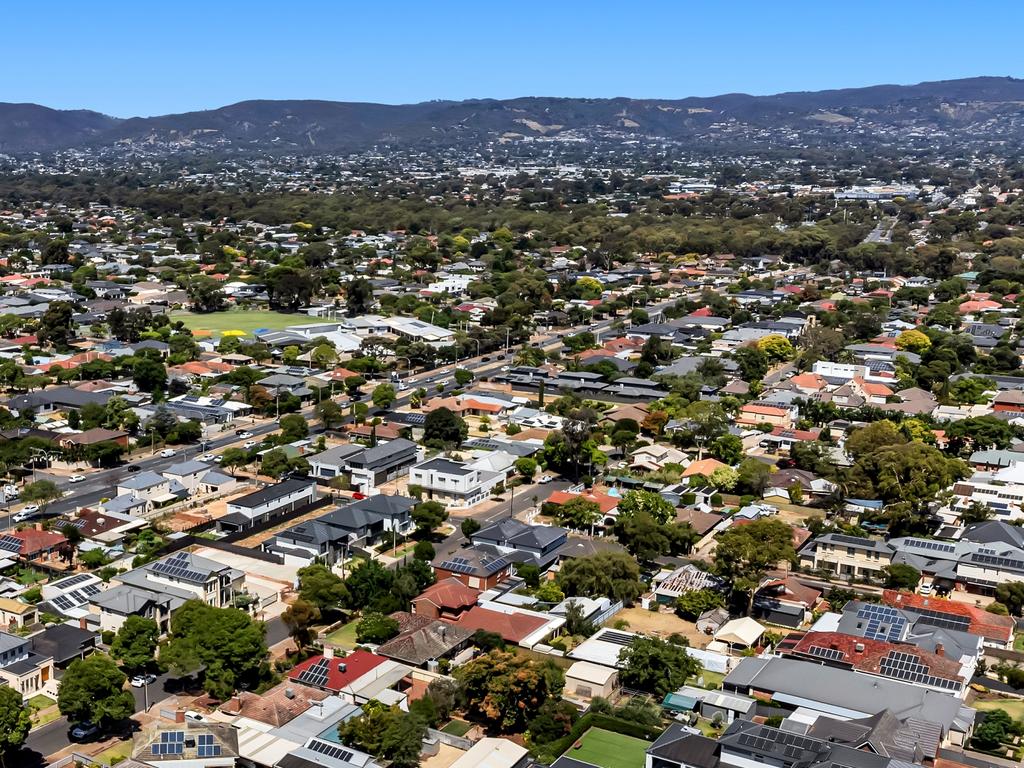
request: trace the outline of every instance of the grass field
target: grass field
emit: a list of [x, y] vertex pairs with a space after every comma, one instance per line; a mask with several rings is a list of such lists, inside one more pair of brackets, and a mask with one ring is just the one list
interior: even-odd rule
[[316, 322], [316, 319], [302, 313], [293, 314], [261, 310], [244, 310], [234, 309], [229, 311], [202, 314], [183, 312], [170, 314], [171, 321], [180, 320], [192, 331], [206, 331], [219, 334], [227, 330], [239, 330], [251, 334], [254, 330], [263, 329], [279, 330], [288, 326], [306, 324]]
[[107, 765], [112, 766], [126, 759], [131, 755], [133, 744], [132, 740], [125, 740], [116, 743], [107, 749], [94, 756], [92, 764]]
[[[721, 673], [705, 670], [698, 673], [697, 679], [703, 678], [703, 688], [710, 690], [717, 690], [721, 688], [725, 675]], [[698, 685], [696, 679], [693, 684]]]
[[461, 737], [465, 735], [469, 731], [472, 726], [470, 723], [461, 720], [455, 719], [446, 724], [441, 730], [443, 732], [454, 736]]
[[590, 728], [580, 740], [581, 746], [577, 749], [574, 744], [565, 752], [566, 756], [604, 768], [642, 768], [645, 763], [645, 751], [651, 744], [641, 739], [596, 728]]
[[1024, 700], [1006, 698], [1005, 699], [975, 700], [971, 706], [979, 710], [987, 711], [999, 709], [1006, 711], [1009, 716], [1014, 719], [1024, 718]]
[[352, 621], [326, 636], [325, 641], [330, 644], [339, 647], [347, 649], [352, 649], [357, 646], [356, 633], [358, 621]]

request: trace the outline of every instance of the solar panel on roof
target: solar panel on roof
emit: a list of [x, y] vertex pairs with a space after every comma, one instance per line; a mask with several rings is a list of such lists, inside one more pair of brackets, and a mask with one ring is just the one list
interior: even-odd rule
[[91, 574], [80, 574], [71, 576], [53, 583], [51, 586], [62, 589], [69, 589], [82, 583], [91, 581], [93, 577]]
[[613, 631], [606, 631], [600, 635], [600, 640], [614, 644], [623, 646], [627, 646], [631, 644], [634, 638], [634, 636], [625, 633]]
[[334, 758], [342, 762], [349, 762], [355, 753], [344, 749], [340, 746], [317, 739], [313, 739], [307, 744], [308, 748], [314, 751]]
[[810, 646], [807, 650], [812, 655], [829, 660], [840, 660], [844, 658], [845, 654], [841, 651], [837, 649], [818, 646]]
[[1, 550], [13, 553], [19, 553], [21, 549], [22, 544], [21, 540], [9, 535], [0, 535], [0, 550]]
[[326, 686], [329, 669], [329, 662], [325, 659], [321, 659], [304, 671], [297, 677], [298, 681], [315, 687], [322, 687]]

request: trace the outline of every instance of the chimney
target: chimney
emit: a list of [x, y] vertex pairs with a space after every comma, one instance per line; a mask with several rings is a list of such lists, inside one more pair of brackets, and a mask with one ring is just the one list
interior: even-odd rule
[[323, 650], [323, 657], [326, 659], [334, 659], [334, 651], [333, 647], [325, 646]]
[[857, 642], [854, 647], [856, 653], [863, 653], [865, 649], [865, 647], [863, 643], [862, 643]]
[[180, 709], [175, 710], [174, 722], [178, 724], [183, 724], [185, 721], [185, 714], [184, 710]]
[[944, 645], [941, 643], [936, 643], [934, 653], [939, 656], [944, 656]]
[[86, 617], [80, 617], [79, 620], [79, 628], [83, 630], [87, 630], [88, 629], [87, 625], [87, 621]]
[[339, 671], [343, 673], [347, 671], [347, 666], [344, 662], [340, 662], [338, 666]]

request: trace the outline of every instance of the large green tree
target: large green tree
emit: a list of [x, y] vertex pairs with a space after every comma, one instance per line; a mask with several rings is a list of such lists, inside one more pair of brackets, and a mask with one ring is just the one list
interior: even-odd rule
[[599, 553], [594, 555], [570, 559], [563, 564], [558, 575], [557, 581], [563, 592], [569, 596], [605, 597], [631, 604], [643, 593], [645, 586], [640, 579], [640, 568], [635, 559], [623, 553]]
[[23, 701], [21, 694], [13, 688], [7, 685], [0, 687], [0, 765], [5, 766], [7, 756], [16, 751], [23, 745], [32, 726], [30, 711]]
[[793, 530], [789, 525], [775, 518], [761, 518], [744, 525], [733, 525], [718, 536], [715, 552], [715, 569], [721, 575], [731, 580], [736, 591], [747, 593], [749, 601], [752, 602], [755, 589], [765, 572], [777, 566], [780, 562], [793, 560], [796, 555], [793, 543]]
[[673, 505], [658, 493], [644, 490], [631, 490], [626, 493], [618, 503], [619, 518], [629, 518], [641, 513], [645, 513], [659, 523], [664, 524], [675, 518], [675, 509]]
[[477, 657], [456, 669], [453, 675], [460, 686], [460, 700], [469, 717], [502, 732], [522, 733], [548, 699], [560, 696], [564, 683], [563, 671], [551, 662], [534, 660], [511, 653], [495, 650]]
[[299, 594], [302, 599], [316, 607], [322, 614], [327, 615], [336, 613], [349, 604], [350, 598], [349, 591], [342, 579], [326, 566], [319, 564], [314, 564], [298, 570], [299, 588]]
[[108, 655], [95, 653], [85, 658], [73, 661], [64, 674], [58, 693], [58, 709], [71, 722], [91, 722], [103, 725], [123, 721], [130, 717], [135, 711], [135, 701], [131, 693], [125, 689], [126, 676]]
[[637, 636], [629, 645], [624, 647], [619, 653], [620, 681], [624, 686], [654, 695], [659, 699], [685, 685], [687, 679], [696, 675], [701, 668], [700, 663], [687, 654], [684, 646], [651, 637]]
[[130, 673], [140, 672], [155, 663], [155, 653], [160, 633], [156, 622], [146, 617], [133, 615], [127, 617], [117, 632], [111, 647], [111, 656], [120, 661], [123, 667]]
[[201, 668], [204, 689], [212, 696], [223, 700], [230, 697], [241, 685], [253, 689], [258, 685], [266, 660], [265, 626], [239, 609], [214, 607], [197, 600], [189, 600], [174, 613], [171, 623], [171, 636], [160, 657], [179, 673], [193, 673]]

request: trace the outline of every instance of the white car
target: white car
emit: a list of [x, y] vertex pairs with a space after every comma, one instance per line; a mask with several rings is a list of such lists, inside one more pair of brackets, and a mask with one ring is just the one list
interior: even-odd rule
[[208, 453], [198, 457], [199, 461], [207, 462], [211, 462], [216, 461], [216, 457], [213, 453]]
[[142, 674], [132, 677], [130, 682], [132, 687], [139, 688], [145, 687], [147, 685], [151, 684], [156, 681], [157, 677], [153, 674]]
[[69, 483], [77, 483], [82, 482], [86, 480], [85, 476], [79, 475], [74, 475], [69, 478]]
[[169, 458], [175, 456], [175, 450], [167, 448], [161, 451], [160, 456], [164, 458]]
[[237, 434], [238, 439], [239, 438], [249, 438], [254, 437], [252, 433], [247, 431], [243, 431], [243, 432]]
[[552, 482], [553, 477], [549, 475], [543, 475], [537, 482], [541, 484], [546, 484]]
[[254, 448], [258, 445], [257, 441], [253, 440], [249, 440], [242, 444], [245, 450], [250, 450]]

